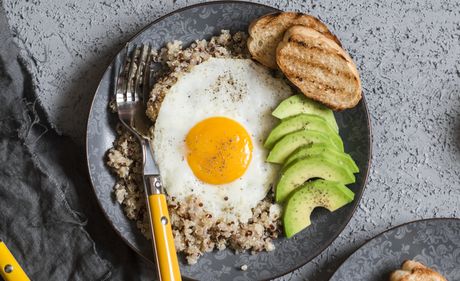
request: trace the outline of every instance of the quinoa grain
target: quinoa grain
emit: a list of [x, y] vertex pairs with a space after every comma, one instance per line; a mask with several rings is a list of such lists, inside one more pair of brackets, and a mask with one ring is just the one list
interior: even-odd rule
[[[253, 209], [253, 216], [247, 223], [222, 221], [211, 214], [204, 211], [202, 207], [203, 203], [200, 197], [190, 196], [186, 202], [178, 202], [176, 198], [167, 196], [170, 218], [176, 250], [178, 252], [184, 252], [188, 263], [193, 264], [206, 252], [210, 252], [215, 248], [222, 250], [228, 247], [239, 253], [250, 249], [252, 254], [262, 250], [271, 251], [275, 249], [273, 241], [281, 232], [281, 223], [277, 216], [270, 208], [274, 203], [273, 193], [271, 193]], [[242, 59], [249, 59], [250, 55], [246, 45], [248, 36], [243, 32], [238, 32], [231, 36], [228, 30], [222, 30], [222, 35], [213, 37], [209, 40], [196, 41], [187, 48], [183, 49], [180, 41], [168, 43], [166, 47], [152, 53], [153, 61], [162, 65], [161, 69], [153, 75], [157, 82], [151, 92], [146, 113], [153, 122], [156, 120], [162, 102], [173, 84], [180, 78], [181, 74], [211, 57]], [[144, 190], [142, 180], [142, 157], [139, 143], [132, 133], [119, 123], [116, 128], [119, 137], [114, 141], [114, 148], [109, 150], [107, 163], [119, 178], [114, 188], [117, 201], [123, 205], [127, 217], [136, 221], [137, 226], [147, 239], [151, 239], [150, 225], [146, 207]], [[116, 103], [112, 101], [108, 106], [116, 112]], [[248, 266], [242, 266], [241, 270], [246, 270]]]

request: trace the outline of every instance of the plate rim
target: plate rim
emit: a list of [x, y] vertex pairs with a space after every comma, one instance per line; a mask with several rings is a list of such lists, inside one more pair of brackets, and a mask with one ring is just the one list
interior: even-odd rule
[[[100, 77], [98, 85], [94, 91], [87, 119], [86, 129], [85, 146], [87, 169], [92, 189], [96, 198], [98, 198], [96, 189], [95, 188], [89, 160], [89, 150], [88, 131], [90, 124], [90, 117], [93, 111], [93, 107], [97, 93], [100, 89], [103, 77], [106, 75], [112, 65], [124, 48], [126, 44], [131, 42], [138, 36], [144, 32], [153, 25], [175, 14], [191, 9], [203, 6], [218, 4], [229, 4], [248, 5], [266, 8], [274, 10], [274, 12], [282, 12], [284, 11], [268, 5], [253, 2], [230, 0], [224, 0], [222, 1], [208, 1], [180, 8], [160, 17], [148, 24], [132, 36], [122, 46], [108, 63], [104, 71]], [[288, 271], [260, 281], [266, 281], [281, 277], [298, 269], [310, 262], [326, 250], [342, 233], [345, 228], [353, 217], [365, 191], [367, 186], [370, 169], [372, 162], [372, 149], [373, 142], [371, 121], [368, 106], [364, 95], [362, 94], [361, 99], [364, 109], [364, 114], [367, 118], [367, 128], [369, 132], [369, 143], [368, 156], [366, 160], [367, 166], [363, 179], [363, 185], [361, 191], [360, 196], [354, 200], [355, 204], [349, 216], [343, 225], [339, 230], [336, 235], [332, 237], [331, 241], [328, 243], [313, 256], [304, 262]], [[121, 233], [116, 227], [106, 212], [99, 199], [97, 199], [98, 204], [102, 212], [112, 227], [123, 241], [134, 251], [148, 262], [155, 266], [155, 263], [133, 246]], [[190, 280], [197, 280], [184, 276], [182, 276], [183, 279]]]
[[329, 281], [333, 280], [334, 276], [345, 263], [355, 254], [360, 250], [376, 239], [382, 236], [387, 233], [398, 229], [399, 228], [409, 225], [413, 224], [417, 224], [422, 222], [433, 221], [446, 221], [450, 220], [459, 221], [460, 223], [460, 218], [452, 218], [442, 217], [440, 218], [429, 218], [417, 220], [406, 222], [394, 227], [387, 229], [371, 238], [356, 249], [349, 255], [347, 257], [333, 273], [331, 277], [330, 276]]

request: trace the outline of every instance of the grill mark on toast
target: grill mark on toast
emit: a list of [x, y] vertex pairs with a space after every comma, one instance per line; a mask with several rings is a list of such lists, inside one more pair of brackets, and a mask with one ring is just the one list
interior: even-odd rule
[[[299, 25], [312, 28], [329, 38], [334, 41], [340, 46], [342, 46], [340, 41], [337, 38], [319, 19], [315, 17], [310, 15], [306, 15], [301, 13], [297, 13], [293, 25]], [[296, 20], [304, 16], [308, 16], [308, 21], [307, 19], [308, 24], [306, 24], [302, 22], [297, 22]]]
[[[315, 80], [310, 79], [308, 82], [310, 83], [308, 87], [303, 87], [307, 93], [305, 94], [309, 97], [323, 103], [327, 108], [334, 110], [339, 111], [343, 110], [342, 106], [347, 103], [351, 100], [355, 99], [355, 95], [345, 90], [335, 88], [329, 85], [325, 85]], [[316, 85], [320, 84], [321, 88]], [[319, 94], [324, 92], [326, 94]], [[314, 85], [314, 87], [311, 86]]]
[[[310, 76], [304, 77], [300, 76], [297, 71], [287, 71], [284, 75], [291, 77], [300, 82], [308, 81], [310, 83], [308, 87], [309, 89], [313, 86], [318, 90], [324, 91], [328, 92], [329, 90], [335, 93], [344, 93], [348, 92], [345, 90], [349, 85], [353, 85], [355, 83], [349, 83], [351, 77], [347, 75], [337, 75], [338, 80], [344, 80], [338, 84], [343, 87], [331, 85], [330, 83], [326, 83], [323, 79], [316, 79]], [[330, 69], [316, 66], [318, 65], [306, 63], [307, 65], [318, 68], [323, 69], [327, 69], [330, 74]], [[343, 74], [343, 72], [340, 73]]]
[[[296, 40], [294, 37], [290, 37], [288, 40], [288, 42], [298, 45], [302, 46], [303, 47], [307, 47], [307, 44], [301, 41]], [[309, 45], [308, 47], [310, 47]]]
[[[329, 108], [335, 110], [339, 110], [344, 102], [350, 100], [354, 99], [356, 95], [352, 92], [347, 91], [346, 89], [349, 85], [346, 87], [339, 88], [335, 86], [317, 79], [313, 77], [307, 77], [303, 78], [299, 76], [293, 76], [289, 74], [285, 74], [288, 78], [296, 80], [306, 95], [323, 103]], [[342, 82], [338, 84], [343, 85]]]
[[262, 23], [260, 28], [265, 28], [273, 23], [271, 22], [279, 18], [282, 14], [281, 12], [275, 12], [277, 13], [273, 13], [266, 16], [266, 20], [262, 22], [264, 23], [262, 26]]
[[348, 63], [349, 61], [347, 58], [340, 53], [338, 53], [336, 54]]
[[313, 16], [310, 17], [315, 21], [317, 25], [322, 26], [323, 24], [320, 20]]
[[[296, 39], [292, 37], [290, 38], [289, 38], [288, 42], [292, 43], [292, 45], [297, 45], [303, 48], [307, 48], [311, 50], [315, 51], [315, 53], [323, 53], [325, 56], [326, 52], [327, 51], [323, 48], [318, 47], [314, 45], [311, 45], [307, 43], [300, 41], [296, 40]], [[331, 52], [327, 52], [329, 54], [331, 54]], [[290, 48], [292, 48], [291, 45]], [[292, 54], [292, 53], [293, 52], [289, 53]]]
[[345, 82], [352, 84], [355, 84], [348, 81], [352, 80], [356, 80], [356, 76], [346, 72], [340, 71], [336, 73], [332, 73], [334, 72], [329, 68], [324, 66], [325, 65], [309, 62], [303, 62], [303, 65], [308, 65], [309, 67], [324, 70], [326, 70], [328, 74], [330, 74], [333, 76], [338, 78], [338, 80], [342, 80]]
[[[303, 85], [304, 84], [309, 83], [305, 88], [309, 91], [322, 91], [331, 93], [335, 96], [340, 96], [349, 100], [354, 96], [354, 91], [350, 92], [346, 89], [351, 87], [356, 89], [356, 84], [354, 83], [357, 79], [353, 73], [344, 71], [338, 71], [337, 73], [333, 73], [334, 68], [337, 72], [336, 68], [327, 67], [329, 64], [324, 65], [306, 60], [302, 60], [300, 56], [296, 55], [297, 54], [288, 48], [287, 51], [282, 54], [285, 62], [300, 62], [294, 65], [303, 64], [315, 69], [326, 70], [328, 74], [333, 76], [340, 81], [337, 86], [327, 82], [321, 78], [317, 77], [312, 77], [308, 75], [302, 78], [302, 74], [295, 70], [291, 71], [286, 70], [285, 74]], [[322, 101], [328, 103], [334, 107], [339, 107], [337, 101], [328, 99]], [[316, 47], [310, 49], [324, 50]], [[283, 62], [280, 62], [280, 66], [282, 67]], [[295, 67], [296, 70], [302, 67]], [[314, 94], [318, 96], [318, 93]]]
[[[305, 65], [308, 65], [309, 67], [318, 69], [323, 70], [327, 70], [327, 72], [337, 78], [335, 79], [341, 82], [337, 84], [342, 85], [340, 86], [334, 86], [333, 89], [342, 91], [350, 86], [351, 86], [355, 87], [355, 83], [351, 82], [352, 81], [356, 78], [354, 75], [351, 75], [347, 73], [342, 72], [336, 73], [338, 74], [333, 74], [330, 69], [320, 66], [316, 64], [305, 63]], [[325, 83], [324, 78], [320, 78], [315, 80], [323, 86], [324, 89], [328, 88], [332, 88], [329, 83]], [[290, 72], [292, 73], [288, 73], [288, 75], [296, 75], [296, 77], [302, 77], [296, 72]], [[302, 80], [298, 79], [296, 79], [300, 81], [304, 80], [306, 78], [302, 79]], [[307, 75], [308, 78], [311, 75]]]
[[[335, 87], [337, 86], [332, 86], [329, 84], [327, 84], [320, 80], [316, 79], [308, 79], [310, 83], [310, 87], [308, 88], [312, 88], [312, 86], [318, 90], [327, 92], [330, 91], [331, 91], [336, 94], [338, 93], [342, 93], [341, 94], [346, 92], [343, 88]], [[304, 81], [302, 80], [304, 79], [300, 80], [298, 81]]]
[[[313, 94], [318, 97], [318, 93], [316, 91], [328, 93], [330, 94], [332, 91], [334, 97], [340, 96], [343, 100], [343, 96], [346, 96], [346, 91], [330, 85], [331, 84], [326, 84], [320, 81], [314, 79], [302, 80], [297, 80], [301, 82], [307, 81], [309, 82], [309, 86], [307, 87], [307, 91], [310, 92], [315, 92], [311, 94]], [[322, 102], [326, 102], [332, 105], [336, 106], [338, 103], [337, 103], [335, 98], [329, 99], [327, 99], [321, 98]], [[319, 95], [321, 97], [326, 96], [324, 95]]]
[[[337, 73], [333, 73], [333, 69], [337, 70], [337, 68], [331, 68], [329, 64], [322, 64], [311, 62], [312, 61], [302, 59], [296, 52], [293, 52], [290, 47], [288, 52], [283, 52], [283, 57], [287, 60], [293, 62], [297, 62], [301, 61], [303, 63], [312, 67], [324, 69], [330, 74], [341, 78], [347, 81], [352, 80], [357, 80], [355, 75], [351, 73], [342, 71], [337, 71]], [[304, 42], [296, 40], [292, 36], [288, 41], [293, 45], [297, 45], [303, 48], [307, 48], [316, 55], [320, 54], [322, 56], [329, 55], [325, 53], [325, 50], [314, 45], [312, 46]], [[339, 57], [345, 61], [348, 62], [348, 61], [343, 55], [339, 53]], [[334, 53], [328, 52], [328, 53], [334, 55]]]
[[[353, 62], [344, 51], [340, 48], [340, 44], [334, 35], [329, 32], [321, 32], [321, 28], [310, 27], [306, 28], [299, 26], [291, 27], [285, 32], [282, 45], [277, 48], [277, 63], [288, 79], [292, 81], [305, 95], [324, 104], [328, 108], [338, 111], [355, 106], [361, 98], [361, 86], [356, 68]], [[312, 24], [314, 18], [310, 18]]]
[[283, 34], [286, 30], [294, 25], [300, 25], [314, 29], [328, 38], [336, 42], [340, 46], [342, 45], [335, 35], [317, 18], [313, 16], [299, 12], [275, 12], [263, 16], [255, 20], [254, 25], [251, 24], [249, 31], [250, 39], [252, 39], [249, 48], [249, 50], [253, 58], [259, 61], [263, 64], [272, 68], [279, 69], [279, 67], [276, 62], [276, 48], [281, 40], [282, 41]]

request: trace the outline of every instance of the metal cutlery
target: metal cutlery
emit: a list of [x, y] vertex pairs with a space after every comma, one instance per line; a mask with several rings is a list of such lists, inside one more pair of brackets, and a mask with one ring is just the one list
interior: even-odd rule
[[153, 245], [157, 268], [157, 272], [159, 280], [181, 280], [181, 277], [175, 248], [167, 205], [163, 187], [158, 169], [154, 161], [150, 140], [147, 135], [151, 123], [146, 114], [146, 102], [148, 98], [150, 75], [150, 71], [151, 47], [143, 44], [139, 50], [135, 44], [130, 59], [128, 55], [130, 47], [127, 43], [123, 52], [124, 54], [124, 61], [120, 67], [117, 80], [116, 95], [117, 112], [121, 122], [125, 126], [139, 139], [142, 149], [144, 174], [143, 179], [151, 225]]

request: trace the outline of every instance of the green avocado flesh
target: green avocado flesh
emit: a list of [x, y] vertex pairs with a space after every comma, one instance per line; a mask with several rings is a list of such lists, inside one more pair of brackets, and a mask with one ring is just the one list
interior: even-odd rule
[[283, 163], [286, 158], [294, 151], [300, 146], [315, 143], [326, 143], [333, 147], [343, 152], [343, 144], [340, 138], [341, 145], [338, 145], [333, 142], [329, 136], [329, 135], [319, 131], [313, 130], [299, 130], [287, 134], [277, 142], [273, 148], [270, 152], [267, 158], [267, 162], [278, 163]]
[[315, 180], [307, 182], [290, 194], [286, 201], [284, 208], [283, 225], [287, 238], [291, 237], [311, 224], [310, 217], [313, 210], [317, 207], [323, 207], [332, 212], [354, 200], [354, 193], [343, 184], [339, 182], [328, 181], [324, 180]]
[[282, 170], [293, 161], [311, 155], [315, 155], [322, 154], [328, 156], [332, 160], [336, 161], [339, 164], [348, 166], [348, 167], [352, 173], [359, 173], [359, 168], [349, 154], [340, 151], [324, 143], [309, 144], [311, 145], [302, 146], [298, 148], [286, 158], [281, 169]]
[[324, 117], [318, 115], [310, 114], [297, 114], [299, 115], [292, 116], [282, 119], [280, 123], [275, 127], [273, 129], [264, 144], [264, 148], [272, 149], [275, 144], [281, 138], [288, 133], [299, 130], [313, 130], [320, 131], [326, 133], [337, 146], [343, 145], [342, 141], [340, 137], [331, 127]]
[[310, 179], [319, 178], [326, 180], [336, 181], [345, 184], [355, 183], [355, 177], [354, 175], [347, 166], [338, 164], [337, 162], [324, 155], [320, 154], [318, 155], [313, 155], [298, 159], [293, 161], [282, 170], [281, 171], [276, 184], [275, 195], [275, 199], [277, 203], [284, 202], [291, 192]]
[[290, 116], [300, 114], [300, 113], [315, 114], [324, 117], [330, 125], [333, 130], [338, 134], [338, 126], [334, 116], [333, 111], [327, 108], [322, 104], [314, 101], [307, 97], [303, 94], [299, 94], [290, 97], [282, 102], [280, 104], [272, 113], [272, 115], [280, 119], [283, 119]]

